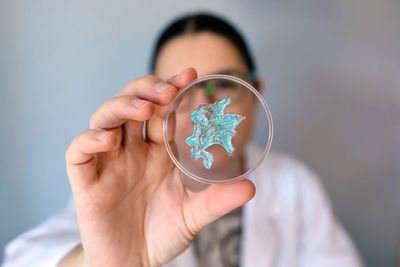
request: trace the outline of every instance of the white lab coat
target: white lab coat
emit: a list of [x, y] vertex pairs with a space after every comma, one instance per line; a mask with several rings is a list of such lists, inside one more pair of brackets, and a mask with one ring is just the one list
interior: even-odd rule
[[[270, 152], [264, 162], [248, 177], [256, 184], [256, 194], [254, 198], [243, 206], [243, 224], [241, 244], [241, 267], [292, 267], [296, 266], [307, 267], [337, 267], [364, 266], [356, 250], [343, 228], [335, 218], [326, 195], [316, 175], [302, 163], [296, 159], [282, 153]], [[4, 267], [31, 266], [56, 266], [66, 253], [80, 243], [80, 236], [73, 206], [71, 203], [63, 212], [50, 218], [42, 224], [18, 237], [6, 246]], [[190, 247], [172, 261], [166, 264], [165, 267], [196, 267], [196, 262], [193, 247]], [[250, 146], [246, 153], [246, 161], [255, 160], [261, 151], [254, 146]]]

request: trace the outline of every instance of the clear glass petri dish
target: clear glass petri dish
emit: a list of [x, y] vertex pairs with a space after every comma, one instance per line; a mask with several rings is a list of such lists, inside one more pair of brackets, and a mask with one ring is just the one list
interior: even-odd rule
[[[166, 148], [172, 160], [182, 174], [197, 181], [209, 184], [231, 183], [246, 177], [260, 165], [268, 154], [272, 143], [273, 131], [273, 123], [269, 108], [262, 95], [249, 83], [237, 77], [223, 74], [215, 74], [201, 77], [191, 82], [179, 91], [169, 105], [163, 123], [163, 135]], [[260, 153], [252, 153], [250, 147], [256, 147]]]

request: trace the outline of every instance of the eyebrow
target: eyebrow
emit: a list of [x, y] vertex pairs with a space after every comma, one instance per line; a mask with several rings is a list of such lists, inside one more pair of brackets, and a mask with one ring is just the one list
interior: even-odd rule
[[211, 74], [219, 74], [234, 73], [246, 73], [250, 71], [244, 71], [236, 69], [222, 69], [224, 70], [219, 70], [216, 72], [208, 73]]
[[249, 78], [251, 80], [258, 80], [257, 75], [255, 71], [251, 71], [249, 70], [245, 71], [232, 69], [226, 69], [224, 70], [219, 70], [218, 72], [210, 73], [207, 75], [216, 74], [225, 74], [229, 75], [234, 74], [243, 74], [247, 77], [244, 78]]

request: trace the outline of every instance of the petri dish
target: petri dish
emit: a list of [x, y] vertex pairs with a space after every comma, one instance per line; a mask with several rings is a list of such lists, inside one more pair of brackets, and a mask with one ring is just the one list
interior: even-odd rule
[[[269, 108], [263, 97], [249, 82], [234, 76], [222, 74], [214, 74], [201, 77], [191, 82], [179, 91], [167, 108], [163, 124], [163, 130], [164, 142], [169, 155], [174, 163], [181, 172], [181, 174], [200, 182], [208, 184], [231, 183], [247, 177], [262, 163], [270, 150], [273, 134], [273, 123]], [[252, 153], [250, 147], [257, 147], [258, 153]]]

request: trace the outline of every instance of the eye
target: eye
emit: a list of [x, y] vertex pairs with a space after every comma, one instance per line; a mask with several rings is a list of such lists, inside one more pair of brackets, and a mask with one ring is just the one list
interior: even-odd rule
[[219, 81], [215, 81], [214, 86], [219, 90], [224, 90], [235, 89], [237, 86], [234, 82], [225, 80], [217, 80]]
[[193, 86], [193, 88], [197, 90], [202, 89], [204, 89], [206, 87], [207, 83], [208, 82], [203, 81], [203, 82], [198, 83]]

